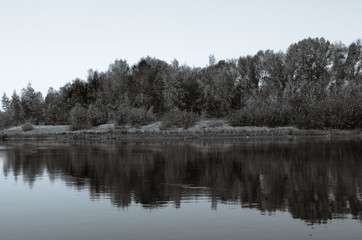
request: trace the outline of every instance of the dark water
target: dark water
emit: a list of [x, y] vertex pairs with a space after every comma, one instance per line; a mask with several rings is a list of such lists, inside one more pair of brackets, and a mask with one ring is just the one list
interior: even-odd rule
[[46, 141], [0, 142], [0, 164], [2, 168], [0, 175], [0, 240], [22, 239], [157, 239], [362, 239], [362, 140], [302, 140], [286, 141], [266, 139], [247, 141], [231, 139], [224, 140], [111, 142], [52, 142]]

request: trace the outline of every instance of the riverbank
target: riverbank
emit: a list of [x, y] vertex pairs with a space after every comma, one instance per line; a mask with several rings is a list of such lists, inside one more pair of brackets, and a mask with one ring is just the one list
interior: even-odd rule
[[14, 127], [0, 131], [0, 139], [124, 139], [147, 138], [180, 138], [187, 139], [215, 137], [288, 137], [286, 138], [321, 136], [327, 137], [338, 136], [351, 136], [362, 137], [362, 130], [339, 130], [335, 129], [311, 130], [299, 129], [295, 127], [274, 127], [276, 128], [251, 126], [235, 127], [231, 126], [224, 120], [201, 120], [194, 126], [188, 129], [176, 128], [163, 129], [161, 122], [155, 122], [149, 125], [136, 127], [127, 125], [119, 127], [112, 124], [105, 124], [90, 129], [74, 131], [70, 130], [68, 125], [58, 125], [54, 126], [48, 125], [35, 125], [33, 129], [28, 131], [23, 131], [21, 126]]

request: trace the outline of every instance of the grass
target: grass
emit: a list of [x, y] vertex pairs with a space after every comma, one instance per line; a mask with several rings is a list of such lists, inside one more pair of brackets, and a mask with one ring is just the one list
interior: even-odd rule
[[91, 128], [75, 131], [71, 131], [68, 125], [51, 126], [47, 125], [32, 126], [35, 128], [30, 131], [23, 131], [21, 126], [6, 129], [0, 132], [0, 139], [22, 139], [26, 138], [51, 139], [119, 139], [142, 138], [179, 138], [184, 139], [226, 137], [282, 137], [288, 139], [295, 137], [316, 137], [320, 136], [324, 137], [339, 136], [357, 136], [362, 138], [362, 134], [361, 130], [338, 130], [334, 129], [320, 130], [309, 130], [299, 129], [295, 127], [278, 127], [274, 128], [249, 126], [237, 127], [230, 126], [225, 120], [200, 120], [193, 126], [187, 129], [177, 128], [163, 129], [162, 122], [154, 122], [148, 125], [142, 126], [133, 126], [129, 125], [117, 126], [113, 124], [106, 124]]

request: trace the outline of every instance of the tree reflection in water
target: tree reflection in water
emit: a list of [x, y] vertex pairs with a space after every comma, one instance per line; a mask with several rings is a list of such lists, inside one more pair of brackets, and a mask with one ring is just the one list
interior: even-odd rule
[[160, 207], [167, 203], [173, 202], [176, 207], [180, 207], [183, 201], [200, 197], [209, 197], [212, 209], [216, 209], [218, 203], [227, 203], [238, 204], [245, 208], [256, 208], [263, 212], [289, 211], [293, 217], [313, 223], [322, 223], [333, 218], [342, 218], [349, 214], [361, 220], [362, 204], [362, 141], [317, 141], [277, 142], [270, 141], [252, 142], [242, 142], [234, 140], [200, 141], [192, 142], [162, 141], [145, 142], [77, 143], [43, 143], [19, 144], [7, 143], [4, 165], [4, 175], [12, 171], [16, 178], [19, 174], [31, 185], [35, 184], [37, 178], [47, 172], [52, 180], [61, 179], [69, 186], [80, 189], [89, 188], [92, 198], [106, 196], [110, 198], [113, 205], [123, 208], [134, 202], [139, 203], [148, 208]]

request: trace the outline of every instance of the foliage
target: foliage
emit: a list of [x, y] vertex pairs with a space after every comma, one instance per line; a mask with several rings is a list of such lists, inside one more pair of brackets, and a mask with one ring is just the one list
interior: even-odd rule
[[46, 124], [54, 125], [59, 124], [68, 124], [69, 122], [69, 116], [66, 103], [65, 102], [61, 93], [57, 91], [56, 91], [52, 88], [50, 88], [46, 97], [43, 105], [43, 109], [44, 119]]
[[34, 92], [36, 91], [32, 88], [30, 82], [27, 87], [27, 88], [22, 89], [22, 91], [20, 103], [22, 111], [21, 110], [22, 119], [26, 120], [27, 121], [32, 121], [38, 124], [38, 123], [43, 121], [43, 114], [42, 110], [43, 106], [43, 101], [42, 94], [39, 92]]
[[156, 116], [153, 113], [152, 108], [151, 108], [148, 110], [147, 110], [143, 107], [139, 108], [131, 108], [129, 114], [129, 124], [137, 126], [150, 124], [156, 120]]
[[253, 108], [251, 107], [246, 107], [240, 110], [235, 111], [228, 116], [227, 118], [231, 126], [268, 126], [272, 127], [279, 126], [286, 126], [291, 125], [292, 121], [291, 109], [287, 106], [269, 105], [270, 106], [265, 106]]
[[117, 110], [116, 114], [114, 116], [117, 125], [124, 125], [129, 123], [129, 116], [131, 109], [128, 105], [123, 103], [124, 104], [120, 104], [119, 108]]
[[8, 111], [10, 108], [11, 101], [10, 100], [5, 93], [4, 93], [2, 97], [1, 104], [2, 102], [2, 108], [6, 111]]
[[91, 126], [97, 126], [103, 124], [105, 124], [107, 121], [107, 116], [106, 112], [102, 110], [102, 109], [99, 105], [95, 104], [90, 104], [88, 108], [87, 113], [88, 120]]
[[122, 104], [119, 108], [116, 117], [116, 122], [118, 125], [122, 125], [129, 124], [136, 126], [146, 125], [151, 123], [156, 120], [156, 117], [153, 112], [152, 109], [147, 110], [143, 107], [140, 108], [132, 107]]
[[326, 128], [347, 129], [362, 128], [362, 105], [361, 106], [362, 99], [361, 95], [356, 97], [344, 98], [333, 98], [311, 103], [306, 103], [303, 99], [297, 98], [293, 99], [289, 102], [284, 102], [278, 105], [272, 104], [265, 106], [246, 107], [234, 112], [227, 117], [231, 126], [283, 126], [294, 125], [300, 128], [309, 129], [319, 129]]
[[181, 111], [177, 109], [172, 109], [172, 110], [165, 114], [162, 118], [162, 128], [179, 127], [186, 129], [190, 127], [194, 126], [199, 119], [199, 117], [196, 113], [184, 111]]
[[70, 130], [73, 131], [77, 130], [86, 129], [90, 127], [90, 125], [88, 121], [88, 118], [87, 109], [85, 108], [80, 104], [76, 104], [75, 107], [72, 108], [70, 112]]
[[12, 123], [12, 125], [16, 125], [22, 122], [23, 120], [22, 116], [25, 115], [21, 112], [23, 111], [20, 100], [20, 96], [14, 91], [12, 97], [11, 96], [11, 101], [9, 109], [7, 112], [10, 116]]
[[362, 100], [362, 96], [357, 97], [353, 97], [346, 99], [342, 98], [330, 99], [319, 102], [316, 102], [309, 105], [305, 105], [300, 109], [299, 113], [295, 112], [295, 117], [294, 122], [297, 127], [309, 129], [312, 128], [316, 129], [323, 128], [330, 128], [347, 129], [362, 128], [362, 106], [361, 104]]
[[[126, 124], [143, 125], [163, 116], [165, 124], [188, 127], [197, 115], [202, 115], [208, 118], [227, 118], [232, 125], [284, 126], [293, 125], [304, 128], [360, 128], [360, 107], [362, 87], [362, 42], [358, 40], [347, 47], [341, 43], [331, 43], [323, 38], [308, 38], [290, 45], [286, 53], [269, 50], [261, 51], [254, 55], [244, 56], [237, 59], [221, 60], [217, 61], [214, 55], [209, 56], [209, 65], [203, 68], [180, 66], [176, 59], [169, 63], [155, 58], [147, 57], [130, 67], [125, 60], [115, 60], [104, 73], [90, 69], [86, 80], [76, 79], [57, 90], [50, 88], [45, 99], [29, 85], [18, 95], [15, 91], [10, 98], [3, 94], [1, 101], [6, 115], [2, 114], [2, 126], [17, 125], [29, 121], [38, 124], [71, 124], [74, 128], [99, 125], [108, 121], [113, 121], [120, 125]], [[83, 106], [82, 114], [86, 111], [85, 117], [71, 110]]]
[[34, 126], [30, 123], [24, 123], [26, 124], [22, 125], [22, 130], [25, 131], [30, 131], [34, 129]]
[[11, 116], [6, 112], [4, 112], [0, 111], [0, 130], [3, 129], [7, 128], [11, 126]]

